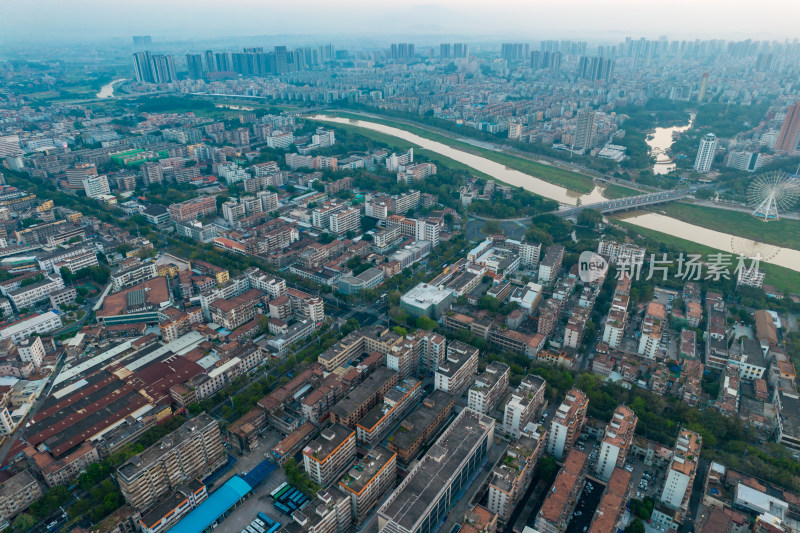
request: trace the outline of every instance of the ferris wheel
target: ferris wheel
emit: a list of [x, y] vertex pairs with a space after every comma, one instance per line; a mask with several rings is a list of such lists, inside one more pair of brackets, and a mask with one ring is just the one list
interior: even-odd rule
[[748, 205], [753, 208], [753, 215], [766, 221], [779, 219], [779, 215], [793, 209], [800, 194], [800, 180], [784, 172], [776, 171], [760, 175], [753, 180], [747, 191]]

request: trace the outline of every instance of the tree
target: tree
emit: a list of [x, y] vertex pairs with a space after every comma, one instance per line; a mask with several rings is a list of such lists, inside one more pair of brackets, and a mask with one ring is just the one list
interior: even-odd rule
[[416, 328], [424, 330], [433, 330], [437, 326], [437, 322], [436, 322], [428, 317], [424, 316], [420, 316], [416, 321]]
[[591, 228], [595, 228], [602, 220], [602, 214], [598, 211], [591, 209], [584, 209], [578, 214], [577, 222], [579, 225], [586, 226]]
[[341, 328], [340, 333], [345, 336], [354, 331], [360, 328], [360, 323], [354, 318], [349, 318]]
[[332, 241], [336, 239], [336, 236], [330, 233], [323, 233], [318, 237], [318, 241], [322, 244], [328, 244], [332, 242]]
[[36, 520], [29, 514], [23, 513], [16, 518], [13, 523], [13, 531], [28, 531], [33, 529], [36, 524]]
[[645, 529], [644, 524], [641, 519], [637, 518], [624, 529], [625, 533], [645, 533]]

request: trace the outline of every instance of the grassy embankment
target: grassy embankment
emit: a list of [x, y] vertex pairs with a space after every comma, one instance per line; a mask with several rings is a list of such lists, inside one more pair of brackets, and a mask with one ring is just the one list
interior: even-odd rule
[[656, 207], [654, 211], [659, 212], [663, 211], [668, 216], [709, 229], [732, 234], [759, 242], [800, 250], [800, 222], [793, 220], [781, 220], [765, 222], [747, 213], [682, 203], [673, 203]]
[[478, 155], [495, 162], [546, 181], [580, 193], [589, 193], [594, 187], [594, 183], [591, 177], [567, 170], [517, 157], [512, 155], [483, 148], [440, 134], [418, 127], [388, 119], [368, 117], [351, 113], [335, 111], [337, 112], [325, 112], [329, 115], [343, 118], [367, 121], [398, 128], [421, 137]]
[[[698, 244], [691, 241], [653, 230], [644, 228], [628, 223], [623, 220], [616, 220], [631, 231], [656, 240], [683, 251], [688, 254], [699, 254], [704, 257], [716, 253], [729, 253], [729, 252]], [[766, 263], [760, 263], [765, 272], [765, 283], [775, 286], [780, 291], [797, 292], [800, 285], [800, 273], [786, 268]]]

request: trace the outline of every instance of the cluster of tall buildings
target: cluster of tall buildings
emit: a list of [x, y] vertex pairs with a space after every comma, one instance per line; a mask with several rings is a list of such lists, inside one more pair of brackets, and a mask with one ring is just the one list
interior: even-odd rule
[[136, 80], [141, 83], [170, 83], [178, 80], [174, 57], [173, 55], [153, 54], [151, 51], [133, 52], [133, 61]]
[[294, 72], [325, 63], [334, 59], [335, 50], [332, 44], [316, 47], [306, 47], [293, 50], [288, 50], [286, 46], [275, 46], [273, 52], [265, 51], [263, 47], [253, 47], [245, 48], [240, 52], [215, 52], [209, 49], [202, 54], [192, 53], [186, 55], [187, 66], [190, 79], [200, 79], [218, 73], [233, 73], [237, 74], [262, 76]]
[[409, 60], [413, 58], [415, 54], [415, 48], [413, 43], [392, 43], [390, 46], [390, 58], [394, 60]]
[[586, 56], [580, 56], [578, 64], [577, 77], [592, 81], [596, 81], [601, 80], [606, 82], [610, 81], [613, 74], [614, 64], [614, 60], [597, 56], [590, 57]]
[[464, 43], [440, 43], [440, 59], [466, 59], [469, 55], [469, 46]]

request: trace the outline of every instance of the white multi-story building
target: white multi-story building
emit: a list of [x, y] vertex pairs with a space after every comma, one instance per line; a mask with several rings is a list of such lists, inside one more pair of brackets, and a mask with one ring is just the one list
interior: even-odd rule
[[96, 175], [94, 176], [88, 176], [83, 178], [82, 182], [85, 192], [88, 197], [93, 198], [110, 193], [110, 189], [106, 175]]
[[627, 265], [639, 265], [643, 264], [646, 252], [646, 248], [631, 244], [621, 244], [612, 240], [601, 239], [598, 245], [598, 254], [609, 258], [609, 263], [621, 263]]
[[146, 262], [112, 273], [111, 280], [113, 287], [113, 291], [117, 292], [133, 286], [145, 281], [155, 278], [158, 274], [156, 265], [152, 262]]
[[45, 349], [40, 336], [36, 336], [26, 339], [25, 339], [18, 344], [19, 357], [24, 362], [32, 362], [36, 368], [40, 367], [45, 356]]
[[239, 182], [251, 176], [241, 167], [233, 162], [225, 164], [220, 164], [217, 169], [217, 173], [218, 177], [225, 179], [226, 183], [229, 185]]
[[544, 395], [546, 382], [541, 377], [529, 374], [524, 378], [507, 403], [504, 410], [504, 433], [513, 440], [519, 438], [538, 410], [544, 404]]
[[468, 407], [482, 414], [490, 414], [495, 407], [504, 395], [509, 383], [510, 370], [509, 366], [504, 363], [494, 361], [487, 366], [483, 374], [480, 374], [468, 391]]
[[595, 469], [596, 474], [604, 481], [608, 481], [615, 467], [623, 467], [628, 453], [632, 446], [635, 429], [638, 419], [634, 412], [626, 406], [618, 406], [606, 428]]
[[261, 203], [262, 212], [271, 213], [277, 210], [279, 206], [278, 195], [270, 191], [258, 191], [257, 196]]
[[303, 449], [304, 467], [310, 478], [321, 487], [327, 487], [348, 467], [356, 452], [356, 431], [337, 423], [323, 430], [318, 438], [310, 443]]
[[439, 228], [438, 224], [433, 223], [422, 220], [416, 220], [416, 240], [420, 241], [422, 240], [431, 242], [431, 246], [437, 246], [439, 242]]
[[60, 275], [55, 274], [51, 274], [43, 280], [20, 288], [10, 292], [8, 297], [14, 307], [18, 312], [22, 309], [28, 308], [41, 301], [48, 299], [51, 293], [64, 288], [64, 283]]
[[688, 510], [689, 499], [697, 470], [702, 442], [702, 438], [696, 433], [682, 428], [677, 439], [662, 493], [660, 498], [661, 502], [674, 509]]
[[763, 269], [752, 266], [749, 268], [740, 268], [737, 272], [737, 286], [743, 285], [758, 288], [762, 288], [765, 277], [765, 272]]
[[266, 138], [266, 142], [268, 147], [272, 148], [285, 149], [289, 148], [294, 142], [294, 136], [292, 132], [288, 132], [274, 131], [270, 136]]
[[361, 228], [361, 216], [359, 208], [351, 208], [332, 214], [329, 218], [329, 224], [330, 231], [338, 235], [346, 234], [349, 231], [358, 232]]
[[61, 268], [66, 268], [73, 274], [77, 273], [79, 270], [99, 265], [96, 253], [91, 250], [87, 250], [80, 254], [71, 256], [54, 265], [54, 271], [59, 272]]
[[26, 319], [12, 324], [0, 330], [0, 340], [10, 338], [13, 342], [18, 343], [34, 334], [45, 334], [61, 327], [62, 323], [60, 315], [50, 310], [49, 312]]
[[503, 460], [497, 463], [493, 469], [491, 481], [489, 483], [487, 502], [487, 509], [491, 512], [497, 514], [500, 521], [507, 523], [514, 509], [520, 502], [532, 480], [535, 467], [544, 447], [544, 432], [533, 431], [524, 435], [514, 444], [508, 447]]
[[246, 216], [245, 208], [244, 205], [234, 200], [223, 202], [222, 207], [222, 211], [223, 217], [229, 224], [234, 225], [241, 219]]
[[711, 168], [716, 151], [717, 143], [717, 139], [715, 135], [710, 132], [701, 139], [694, 165], [694, 170], [700, 173], [707, 173]]
[[523, 241], [520, 245], [520, 260], [521, 266], [525, 268], [536, 267], [538, 266], [540, 260], [541, 248], [542, 247], [541, 243], [529, 243]]
[[548, 435], [547, 452], [558, 459], [562, 459], [568, 454], [578, 437], [585, 422], [588, 406], [588, 399], [583, 391], [576, 389], [571, 389], [567, 393], [564, 401], [559, 407], [553, 417]]
[[452, 341], [447, 347], [447, 357], [440, 361], [435, 374], [435, 388], [456, 396], [461, 395], [467, 387], [471, 385], [472, 378], [477, 372], [479, 349], [459, 341]]

